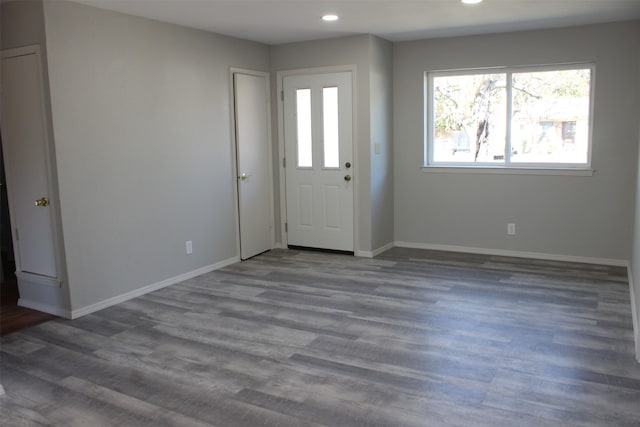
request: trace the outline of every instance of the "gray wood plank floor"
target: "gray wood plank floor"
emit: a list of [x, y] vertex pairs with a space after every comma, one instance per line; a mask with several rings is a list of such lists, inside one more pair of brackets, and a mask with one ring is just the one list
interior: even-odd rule
[[277, 250], [72, 321], [59, 319], [1, 338], [0, 380], [7, 393], [0, 398], [1, 425], [124, 426], [640, 426], [640, 365], [635, 362], [628, 283], [625, 268], [395, 248], [373, 259], [312, 252]]

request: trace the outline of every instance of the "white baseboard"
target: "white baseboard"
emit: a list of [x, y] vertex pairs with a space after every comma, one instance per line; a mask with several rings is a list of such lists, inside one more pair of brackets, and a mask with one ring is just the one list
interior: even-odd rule
[[137, 297], [154, 291], [198, 276], [224, 267], [240, 261], [239, 255], [208, 266], [207, 266], [176, 276], [167, 279], [156, 283], [151, 284], [117, 296], [71, 311], [69, 318], [74, 319], [108, 307]]
[[627, 265], [628, 276], [630, 291], [631, 304], [633, 325], [635, 345], [635, 351], [636, 359], [640, 364], [640, 321], [638, 309], [640, 308], [636, 306], [636, 300], [634, 288], [634, 282], [632, 270], [630, 261]]
[[356, 251], [355, 256], [359, 257], [372, 258], [394, 247], [395, 246], [395, 242], [391, 242], [387, 244], [372, 251]]
[[396, 241], [395, 246], [399, 247], [445, 251], [489, 255], [536, 259], [557, 261], [561, 261], [603, 265], [624, 267], [628, 265], [628, 260], [576, 256], [545, 253], [482, 248], [451, 245], [449, 245]]
[[71, 311], [55, 306], [27, 300], [23, 298], [19, 298], [17, 304], [19, 306], [39, 311], [61, 317], [71, 319], [72, 314]]

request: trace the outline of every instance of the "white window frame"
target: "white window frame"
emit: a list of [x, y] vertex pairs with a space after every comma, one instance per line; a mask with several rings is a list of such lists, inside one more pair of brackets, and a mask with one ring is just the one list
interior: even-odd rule
[[[479, 172], [498, 173], [519, 173], [532, 174], [549, 172], [553, 174], [561, 174], [592, 175], [594, 171], [591, 167], [593, 131], [595, 74], [596, 70], [595, 63], [571, 63], [533, 66], [503, 67], [497, 67], [427, 71], [424, 75], [424, 119], [423, 172], [442, 172], [475, 173]], [[512, 79], [511, 75], [515, 73], [590, 69], [589, 118], [589, 127], [587, 135], [587, 163], [536, 163], [510, 162], [511, 152]], [[435, 136], [434, 115], [435, 117], [433, 79], [437, 77], [458, 75], [489, 74], [492, 73], [501, 73], [506, 75], [507, 118], [506, 123], [505, 160], [501, 163], [497, 162], [436, 162], [433, 157]]]

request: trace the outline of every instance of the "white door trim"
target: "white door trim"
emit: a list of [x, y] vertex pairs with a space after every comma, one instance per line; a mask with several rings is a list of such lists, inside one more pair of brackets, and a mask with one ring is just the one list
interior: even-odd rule
[[360, 253], [359, 234], [359, 181], [358, 130], [357, 110], [357, 68], [355, 64], [350, 65], [308, 68], [278, 71], [276, 74], [277, 100], [277, 108], [279, 181], [280, 189], [280, 220], [281, 240], [283, 248], [287, 248], [288, 244], [288, 237], [284, 227], [287, 221], [285, 169], [283, 160], [285, 151], [284, 130], [284, 103], [282, 95], [283, 91], [283, 79], [288, 76], [318, 74], [336, 73], [341, 72], [351, 72], [352, 80], [352, 125], [353, 175], [355, 184], [353, 188], [354, 202], [353, 217], [354, 249], [354, 254]]
[[241, 259], [240, 238], [240, 222], [238, 180], [238, 170], [236, 122], [235, 111], [234, 74], [245, 74], [255, 76], [264, 77], [266, 86], [268, 104], [267, 111], [268, 153], [268, 171], [270, 184], [269, 189], [270, 210], [271, 238], [270, 247], [275, 248], [275, 225], [273, 171], [273, 151], [272, 147], [273, 143], [271, 119], [271, 96], [270, 73], [266, 72], [235, 67], [230, 67], [229, 78], [230, 110], [230, 117], [232, 153], [232, 170], [233, 174], [232, 178], [236, 227], [236, 246], [238, 259]]
[[[0, 51], [0, 59], [23, 56], [33, 54], [36, 56], [38, 64], [38, 73], [41, 89], [40, 103], [43, 114], [42, 118], [44, 149], [44, 154], [46, 161], [46, 173], [49, 196], [50, 217], [52, 230], [52, 235], [54, 250], [54, 256], [56, 267], [56, 279], [48, 281], [51, 283], [56, 283], [58, 288], [62, 287], [62, 283], [65, 281], [66, 271], [63, 259], [63, 255], [64, 247], [62, 243], [59, 210], [59, 196], [53, 170], [53, 152], [49, 133], [50, 128], [47, 105], [45, 101], [45, 91], [44, 66], [40, 45], [29, 45], [23, 47], [7, 49]], [[12, 235], [14, 250], [14, 258], [16, 262], [16, 274], [22, 273], [21, 267], [20, 252], [17, 247], [18, 243], [13, 225], [16, 224], [15, 213], [10, 192], [8, 188], [9, 211], [12, 228]], [[0, 87], [0, 108], [3, 104], [1, 99], [2, 95], [1, 86]], [[6, 157], [3, 157], [6, 162]]]

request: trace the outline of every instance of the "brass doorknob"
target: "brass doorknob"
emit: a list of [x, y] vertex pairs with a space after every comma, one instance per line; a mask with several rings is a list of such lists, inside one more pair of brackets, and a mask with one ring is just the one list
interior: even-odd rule
[[245, 174], [247, 173], [241, 173], [243, 174], [239, 177], [242, 181], [246, 181], [251, 175]]
[[345, 181], [351, 181], [352, 178], [351, 175], [346, 175], [344, 178]]
[[35, 206], [47, 207], [49, 204], [49, 202], [47, 198], [45, 197], [43, 197], [40, 199], [35, 200]]

